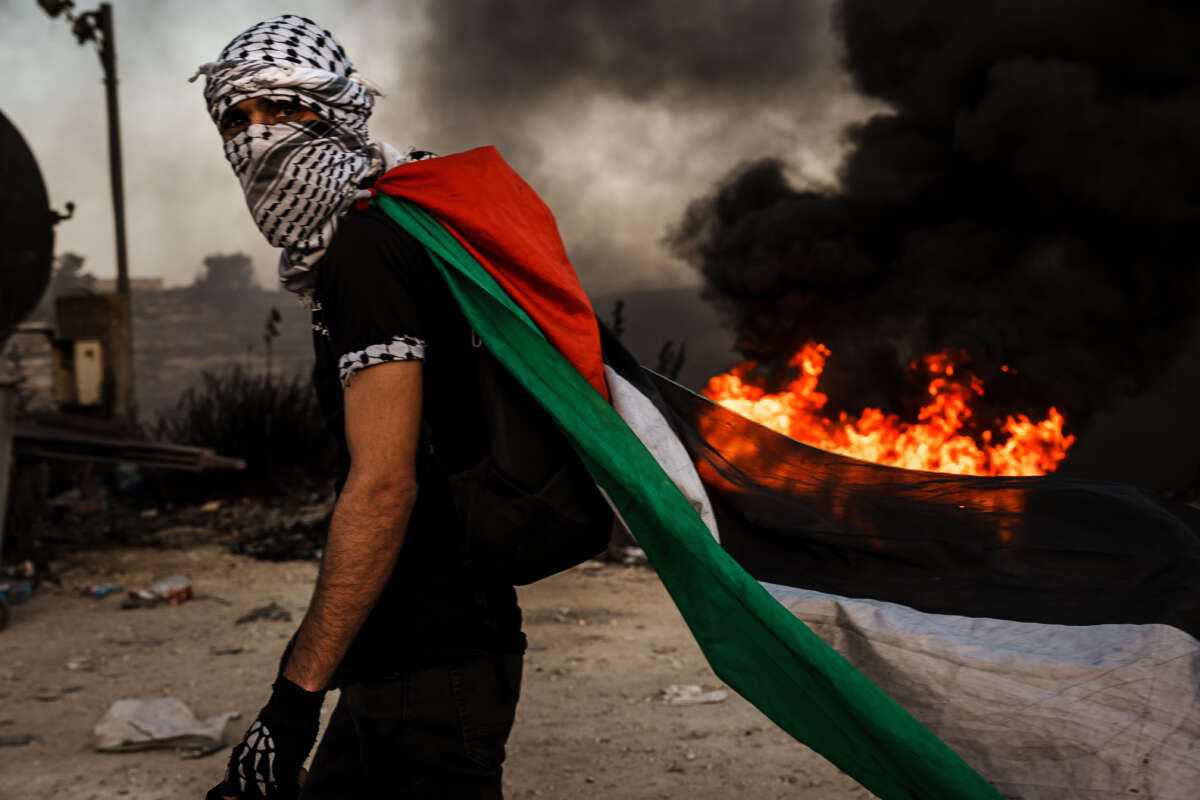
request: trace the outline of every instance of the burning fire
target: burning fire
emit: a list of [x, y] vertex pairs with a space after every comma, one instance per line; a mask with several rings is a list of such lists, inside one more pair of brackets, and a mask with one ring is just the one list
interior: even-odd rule
[[972, 414], [971, 401], [985, 393], [982, 380], [969, 372], [956, 369], [966, 356], [943, 353], [924, 357], [921, 362], [931, 378], [928, 387], [929, 401], [920, 410], [917, 423], [906, 423], [875, 408], [864, 409], [858, 417], [842, 412], [835, 421], [820, 414], [828, 398], [816, 389], [830, 351], [822, 344], [808, 343], [788, 361], [800, 373], [783, 391], [769, 394], [751, 374], [756, 362], [747, 362], [709, 380], [704, 396], [746, 417], [797, 440], [822, 449], [865, 460], [909, 469], [984, 476], [1034, 476], [1054, 471], [1076, 439], [1073, 435], [1063, 435], [1064, 416], [1052, 407], [1045, 419], [1035, 423], [1024, 415], [1007, 416], [998, 432], [983, 430], [977, 440], [963, 431]]

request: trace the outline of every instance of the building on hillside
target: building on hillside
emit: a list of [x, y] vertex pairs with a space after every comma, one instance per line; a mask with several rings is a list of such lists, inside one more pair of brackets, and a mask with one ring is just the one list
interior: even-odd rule
[[[130, 289], [135, 292], [155, 292], [162, 291], [165, 287], [163, 278], [159, 276], [153, 277], [130, 277]], [[95, 282], [94, 289], [96, 293], [107, 294], [116, 292], [116, 279], [98, 278]]]

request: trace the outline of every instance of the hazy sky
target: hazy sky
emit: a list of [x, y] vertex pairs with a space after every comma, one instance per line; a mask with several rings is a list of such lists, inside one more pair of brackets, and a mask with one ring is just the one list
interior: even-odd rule
[[[361, 71], [386, 91], [372, 120], [372, 135], [396, 144], [447, 153], [494, 143], [553, 208], [584, 283], [593, 292], [698, 283], [695, 273], [669, 256], [659, 242], [687, 205], [739, 162], [772, 154], [787, 160], [794, 180], [832, 183], [842, 151], [841, 128], [875, 107], [849, 90], [831, 30], [828, 0], [747, 3], [530, 0], [523, 2], [272, 2], [116, 0], [116, 15], [131, 274], [160, 275], [173, 285], [191, 282], [206, 254], [242, 250], [253, 255], [260, 283], [273, 287], [276, 255], [254, 228], [202, 102], [199, 85], [186, 82], [198, 64], [212, 59], [232, 36], [262, 18], [289, 12], [311, 17], [334, 32]], [[95, 275], [111, 276], [114, 266], [103, 86], [95, 48], [77, 46], [64, 19], [49, 19], [33, 0], [0, 0], [0, 109], [26, 137], [41, 166], [54, 208], [74, 200], [77, 215], [59, 226], [56, 250], [81, 252]]]

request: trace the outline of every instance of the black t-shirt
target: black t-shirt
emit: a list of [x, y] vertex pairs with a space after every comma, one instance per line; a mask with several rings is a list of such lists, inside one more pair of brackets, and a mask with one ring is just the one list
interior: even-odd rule
[[398, 563], [380, 598], [344, 659], [334, 682], [348, 682], [462, 659], [477, 651], [522, 652], [524, 645], [514, 587], [465, 569], [461, 557], [461, 535], [445, 473], [472, 464], [483, 453], [486, 437], [469, 325], [421, 244], [376, 208], [345, 216], [319, 267], [314, 299], [315, 384], [327, 419], [346, 456], [342, 388], [359, 370], [392, 360], [422, 361], [422, 441], [417, 457], [418, 493]]

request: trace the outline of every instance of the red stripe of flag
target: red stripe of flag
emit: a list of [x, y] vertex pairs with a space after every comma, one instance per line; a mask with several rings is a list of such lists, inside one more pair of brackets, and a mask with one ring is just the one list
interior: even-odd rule
[[457, 154], [407, 163], [390, 170], [374, 184], [377, 191], [414, 202], [435, 217], [468, 251], [535, 322], [546, 337], [606, 400], [609, 396], [604, 376], [598, 327], [592, 307], [566, 254], [552, 213], [531, 187], [506, 163], [494, 147], [486, 146]]

